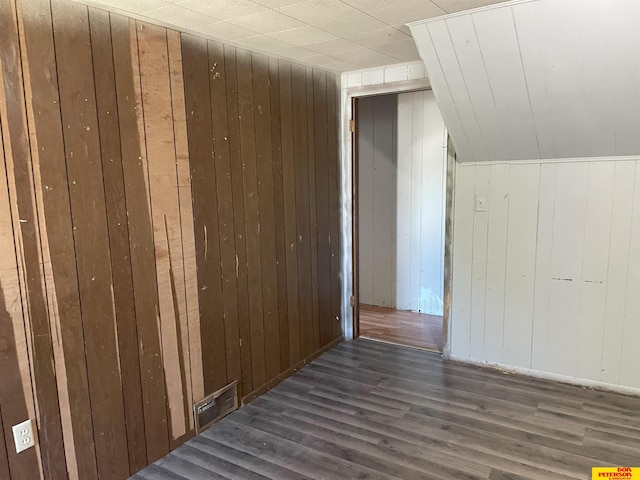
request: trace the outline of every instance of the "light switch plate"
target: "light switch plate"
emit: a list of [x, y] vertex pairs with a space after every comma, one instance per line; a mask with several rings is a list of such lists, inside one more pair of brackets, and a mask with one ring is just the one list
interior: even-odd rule
[[487, 200], [486, 195], [476, 195], [475, 198], [475, 208], [474, 208], [476, 212], [486, 212], [487, 210]]
[[30, 419], [12, 427], [17, 454], [34, 446], [35, 446], [35, 433], [33, 427], [33, 423], [31, 419]]

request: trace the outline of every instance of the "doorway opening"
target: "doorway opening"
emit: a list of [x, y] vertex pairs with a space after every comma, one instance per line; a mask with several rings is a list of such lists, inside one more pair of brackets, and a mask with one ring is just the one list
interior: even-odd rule
[[447, 131], [431, 89], [353, 98], [354, 125], [353, 152], [354, 220], [355, 318], [354, 333], [363, 337], [439, 352], [443, 351], [445, 280], [445, 233], [447, 170]]

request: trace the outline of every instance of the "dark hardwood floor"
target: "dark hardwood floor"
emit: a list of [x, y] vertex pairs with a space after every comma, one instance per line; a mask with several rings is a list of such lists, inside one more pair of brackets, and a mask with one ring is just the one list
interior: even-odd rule
[[439, 479], [488, 479], [492, 480], [555, 479], [589, 479], [592, 466], [634, 466], [640, 463], [640, 398], [592, 390], [442, 361], [438, 354], [362, 339], [340, 344], [264, 395], [223, 420], [132, 478], [136, 480], [201, 479]]
[[443, 337], [443, 317], [371, 305], [360, 304], [360, 315], [359, 320], [360, 336], [373, 339], [440, 352], [442, 351]]

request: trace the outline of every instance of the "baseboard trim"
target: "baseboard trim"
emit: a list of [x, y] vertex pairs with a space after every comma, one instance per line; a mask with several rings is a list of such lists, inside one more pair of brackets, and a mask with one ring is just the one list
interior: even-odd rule
[[242, 398], [242, 405], [246, 405], [271, 389], [315, 359], [321, 355], [344, 341], [344, 337], [339, 337], [315, 352], [280, 374]]
[[512, 366], [494, 362], [485, 361], [450, 355], [447, 360], [458, 363], [483, 367], [510, 373], [563, 383], [590, 389], [622, 394], [631, 396], [640, 397], [640, 388], [630, 387], [575, 377], [522, 367]]

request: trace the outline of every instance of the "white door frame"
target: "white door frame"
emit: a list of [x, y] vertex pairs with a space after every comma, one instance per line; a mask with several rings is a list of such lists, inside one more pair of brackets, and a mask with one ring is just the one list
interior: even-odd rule
[[[340, 188], [341, 234], [342, 322], [343, 334], [346, 339], [353, 339], [354, 310], [352, 305], [354, 278], [353, 262], [354, 258], [353, 243], [353, 220], [354, 216], [353, 205], [353, 150], [352, 133], [350, 129], [350, 122], [353, 117], [352, 106], [354, 98], [378, 95], [409, 92], [423, 90], [431, 88], [427, 78], [407, 81], [341, 89], [341, 121], [340, 125], [341, 143]], [[444, 329], [445, 333], [444, 352], [447, 357], [450, 351], [448, 340], [450, 301], [445, 301], [444, 312], [445, 322]], [[446, 225], [450, 225], [452, 190], [449, 186], [446, 193], [447, 214]], [[450, 248], [451, 234], [445, 240], [445, 272], [450, 271], [447, 267], [447, 262], [451, 262]], [[453, 167], [448, 160], [447, 165], [447, 182], [448, 186]], [[450, 292], [449, 279], [445, 279], [445, 300]], [[446, 232], [451, 232], [451, 228], [446, 228]]]

